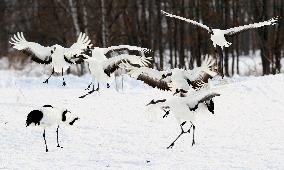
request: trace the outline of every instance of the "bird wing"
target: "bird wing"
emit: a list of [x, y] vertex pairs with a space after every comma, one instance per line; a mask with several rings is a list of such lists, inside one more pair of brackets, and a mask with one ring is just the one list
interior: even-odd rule
[[209, 100], [217, 96], [221, 96], [219, 95], [221, 94], [207, 90], [199, 90], [201, 91], [196, 91], [192, 92], [188, 95], [185, 97], [181, 99], [184, 100], [187, 106], [191, 109], [193, 109], [193, 108], [197, 109], [198, 105], [199, 104]]
[[217, 73], [211, 70], [215, 62], [215, 61], [212, 57], [208, 56], [207, 56], [200, 67], [195, 67], [195, 68], [191, 70], [187, 70], [186, 78], [187, 78], [190, 80], [191, 84], [195, 90], [201, 87], [206, 83], [208, 83], [208, 80], [213, 77], [217, 75]]
[[211, 32], [211, 29], [207, 26], [196, 21], [182, 17], [172, 14], [166, 12], [162, 10], [161, 9], [162, 14], [166, 15], [166, 16], [179, 19], [187, 22], [198, 26], [202, 28], [208, 30], [206, 31]]
[[92, 46], [91, 41], [88, 36], [84, 33], [81, 32], [78, 37], [77, 42], [74, 43], [71, 47], [66, 49], [67, 50], [65, 54], [65, 55], [69, 60], [75, 55], [79, 55], [83, 53], [84, 52], [89, 51]]
[[137, 78], [137, 80], [141, 80], [142, 81], [146, 84], [154, 88], [158, 88], [158, 89], [166, 91], [170, 91], [171, 89], [171, 88], [167, 82], [165, 81], [156, 79], [145, 74], [140, 74]]
[[231, 28], [226, 30], [223, 30], [224, 34], [229, 35], [234, 35], [234, 34], [249, 30], [250, 29], [262, 27], [268, 25], [273, 25], [277, 23], [278, 19], [278, 17], [274, 17], [276, 18], [272, 18], [269, 20], [265, 21], [252, 24], [245, 25]]
[[23, 34], [23, 32], [19, 32], [12, 37], [11, 36], [11, 41], [8, 42], [14, 46], [12, 47], [23, 52], [25, 55], [30, 56], [31, 56], [31, 59], [36, 62], [42, 64], [50, 64], [52, 60], [51, 56], [51, 52], [52, 48], [50, 47], [46, 47], [34, 42], [28, 42], [25, 38]]
[[141, 55], [145, 55], [145, 53], [152, 51], [150, 50], [149, 49], [135, 46], [125, 45], [119, 45], [117, 46], [112, 46], [105, 48], [103, 48], [104, 52], [105, 55], [108, 56], [110, 56], [106, 54], [113, 53], [118, 53], [122, 51], [137, 51], [141, 53]]
[[121, 66], [120, 65], [124, 63], [128, 63], [132, 65], [135, 65], [139, 67], [144, 66], [148, 66], [150, 63], [151, 57], [138, 56], [134, 55], [122, 54], [117, 56], [107, 59], [109, 60], [106, 60], [103, 67], [104, 69], [104, 71], [108, 76], [119, 68], [121, 68]]
[[154, 88], [157, 88], [161, 90], [170, 91], [171, 89], [168, 82], [164, 80], [162, 80], [164, 72], [154, 69], [146, 67], [141, 67], [139, 68], [131, 65], [127, 63], [124, 63], [123, 67], [120, 67], [125, 69], [129, 72], [126, 73], [131, 76], [131, 77], [141, 81], [150, 86]]

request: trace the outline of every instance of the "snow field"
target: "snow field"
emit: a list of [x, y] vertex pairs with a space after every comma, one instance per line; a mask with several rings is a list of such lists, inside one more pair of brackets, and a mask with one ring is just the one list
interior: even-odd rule
[[[215, 98], [215, 114], [213, 115], [208, 112], [201, 114], [196, 125], [196, 145], [191, 147], [192, 134], [185, 134], [175, 145], [173, 149], [167, 150], [166, 148], [179, 133], [180, 129], [172, 114], [164, 119], [158, 117], [156, 121], [148, 121], [147, 116], [147, 109], [145, 105], [153, 99], [161, 99], [170, 94], [149, 88], [140, 82], [126, 78], [124, 91], [116, 92], [113, 88], [109, 89], [102, 88], [101, 92], [88, 96], [84, 99], [77, 98], [84, 93], [84, 88], [89, 84], [90, 76], [79, 77], [71, 76], [66, 77], [67, 87], [61, 87], [61, 77], [52, 77], [48, 85], [42, 83], [44, 77], [37, 78], [16, 76], [11, 72], [2, 73], [0, 80], [0, 169], [60, 169], [284, 169], [284, 126], [283, 105], [284, 89], [284, 75], [280, 74], [275, 76], [255, 77], [236, 77], [222, 81], [214, 80], [211, 87], [222, 94]], [[43, 129], [39, 127], [25, 127], [26, 115], [32, 110], [40, 107], [45, 104], [65, 107], [78, 115], [81, 119], [72, 126], [61, 126], [59, 133], [60, 144], [65, 148], [56, 148], [56, 126], [46, 129], [46, 138], [50, 153], [45, 153], [44, 142], [42, 137]]]

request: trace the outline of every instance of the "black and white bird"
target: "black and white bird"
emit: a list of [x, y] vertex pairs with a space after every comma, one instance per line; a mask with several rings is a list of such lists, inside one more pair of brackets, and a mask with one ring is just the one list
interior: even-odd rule
[[59, 126], [60, 124], [64, 124], [72, 126], [79, 118], [75, 115], [70, 112], [70, 111], [66, 109], [62, 109], [54, 107], [50, 105], [45, 105], [40, 108], [41, 109], [36, 110], [32, 110], [27, 116], [26, 123], [26, 127], [31, 125], [32, 124], [36, 125], [34, 126], [39, 126], [44, 128], [43, 136], [46, 148], [46, 152], [48, 152], [48, 148], [47, 146], [45, 133], [45, 129], [51, 126], [57, 126], [57, 131], [56, 129], [57, 137], [57, 147], [61, 147], [62, 148], [59, 144], [58, 135]]
[[[196, 120], [197, 116], [207, 108], [213, 115], [214, 113], [214, 103], [212, 99], [217, 96], [220, 96], [220, 94], [210, 91], [212, 90], [203, 89], [198, 91], [194, 91], [190, 93], [185, 97], [172, 96], [170, 99], [153, 100], [145, 106], [151, 107], [149, 106], [153, 107], [149, 110], [152, 110], [157, 107], [167, 113], [163, 115], [163, 118], [167, 117], [167, 116], [170, 112], [173, 113], [181, 129], [181, 132], [175, 140], [167, 147], [168, 149], [173, 147], [175, 143], [181, 136], [182, 135], [186, 133], [190, 133], [192, 127], [193, 138], [192, 141], [192, 147], [195, 143], [195, 139], [194, 137]], [[184, 129], [184, 127], [189, 127], [187, 130]]]
[[[91, 90], [86, 94], [82, 96], [79, 98], [83, 98], [87, 95], [99, 90], [99, 83], [105, 83], [109, 84], [113, 80], [112, 75], [116, 70], [120, 68], [120, 64], [125, 63], [138, 66], [146, 66], [150, 63], [151, 57], [145, 57], [145, 53], [150, 51], [149, 49], [134, 46], [122, 45], [119, 46], [113, 46], [106, 48], [102, 48], [96, 47], [90, 51], [91, 52], [87, 55], [85, 54], [77, 56], [81, 60], [83, 59], [87, 64], [88, 62], [89, 69], [92, 76], [92, 82], [88, 85], [87, 89], [88, 89], [93, 85]], [[136, 51], [140, 52], [141, 56], [136, 55], [122, 54], [116, 54], [109, 58], [107, 58], [106, 54], [111, 52], [112, 51], [116, 51], [118, 50], [123, 50]], [[98, 85], [96, 89], [95, 89], [94, 85], [95, 79], [98, 83]]]
[[[25, 54], [32, 57], [31, 58], [31, 59], [36, 62], [42, 64], [49, 65], [52, 67], [52, 71], [51, 75], [42, 83], [48, 83], [49, 78], [54, 74], [54, 72], [63, 74], [71, 65], [72, 64], [78, 64], [83, 62], [77, 59], [72, 59], [73, 56], [79, 55], [84, 52], [88, 50], [92, 46], [91, 41], [90, 41], [88, 36], [84, 33], [80, 33], [76, 43], [74, 43], [71, 47], [67, 48], [63, 47], [62, 46], [57, 44], [52, 46], [48, 46], [46, 47], [34, 42], [30, 42], [26, 40], [22, 32], [19, 32], [12, 37], [11, 36], [11, 41], [8, 43], [12, 44], [14, 49], [20, 50]], [[67, 85], [66, 84], [66, 83], [63, 76], [63, 86]]]
[[278, 20], [278, 18], [276, 17], [266, 21], [251, 24], [235, 27], [224, 30], [218, 29], [213, 29], [199, 22], [189, 19], [179, 16], [168, 13], [162, 10], [160, 11], [166, 16], [179, 19], [200, 27], [208, 31], [211, 35], [211, 39], [213, 43], [213, 46], [216, 48], [217, 45], [221, 47], [223, 50], [223, 47], [228, 47], [232, 44], [226, 40], [226, 36], [231, 36], [241, 32], [246, 31], [250, 29], [257, 28], [269, 25], [275, 25]]
[[144, 82], [146, 84], [154, 88], [159, 88], [157, 89], [168, 91], [172, 91], [174, 94], [179, 93], [185, 93], [192, 90], [195, 90], [202, 87], [206, 83], [208, 82], [208, 79], [213, 77], [218, 74], [210, 69], [214, 66], [214, 59], [210, 57], [206, 57], [201, 66], [200, 67], [196, 67], [192, 70], [188, 70], [176, 68], [164, 71], [158, 71], [158, 70], [146, 67], [133, 67], [127, 63], [120, 66], [130, 71], [127, 74], [131, 77]]

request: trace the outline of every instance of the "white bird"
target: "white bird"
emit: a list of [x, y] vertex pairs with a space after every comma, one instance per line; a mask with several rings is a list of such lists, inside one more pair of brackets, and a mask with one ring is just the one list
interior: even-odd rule
[[[12, 44], [14, 49], [20, 50], [25, 54], [32, 57], [31, 58], [31, 59], [36, 62], [42, 64], [51, 65], [52, 67], [52, 71], [51, 75], [42, 83], [48, 83], [49, 78], [54, 74], [54, 72], [63, 74], [71, 65], [72, 64], [76, 63], [77, 64], [83, 61], [72, 59], [70, 58], [77, 55], [78, 55], [89, 49], [92, 45], [90, 40], [88, 36], [84, 33], [80, 33], [76, 43], [75, 43], [69, 48], [65, 48], [60, 45], [57, 44], [52, 46], [48, 46], [46, 47], [34, 42], [30, 42], [26, 40], [22, 32], [19, 32], [12, 37], [11, 36], [11, 41], [8, 43]], [[67, 85], [66, 84], [66, 83], [63, 76], [63, 86]]]
[[[102, 48], [96, 47], [90, 51], [88, 55], [84, 54], [77, 56], [81, 59], [83, 59], [89, 66], [90, 73], [92, 76], [92, 81], [88, 86], [87, 88], [88, 90], [93, 83], [93, 89], [86, 94], [82, 96], [79, 98], [83, 98], [87, 95], [99, 90], [99, 83], [101, 82], [109, 84], [112, 80], [111, 76], [116, 70], [120, 68], [119, 64], [126, 63], [138, 66], [146, 66], [150, 63], [151, 57], [145, 57], [145, 53], [150, 51], [148, 49], [144, 48], [137, 47], [135, 46], [121, 45], [119, 46], [113, 46], [106, 48]], [[110, 51], [119, 50], [126, 50], [135, 51], [139, 51], [141, 54], [141, 56], [125, 54], [118, 54], [114, 55], [110, 58], [107, 58], [106, 54], [112, 52]], [[95, 91], [94, 84], [94, 83], [95, 79], [98, 83], [98, 85], [96, 90]]]
[[57, 135], [57, 147], [61, 147], [62, 148], [59, 144], [58, 135], [59, 124], [66, 124], [72, 126], [79, 118], [66, 109], [61, 109], [54, 107], [50, 105], [44, 105], [44, 106], [37, 110], [33, 110], [27, 115], [26, 126], [26, 127], [31, 125], [33, 122], [36, 127], [36, 125], [40, 126], [44, 128], [43, 136], [45, 143], [46, 148], [46, 152], [48, 152], [47, 143], [46, 144], [45, 133], [45, 128], [55, 125], [57, 125], [57, 131], [56, 129]]
[[213, 43], [213, 46], [216, 48], [217, 45], [221, 47], [223, 50], [223, 47], [228, 47], [232, 44], [226, 40], [225, 36], [230, 36], [240, 32], [249, 30], [250, 29], [257, 28], [269, 25], [274, 25], [278, 21], [278, 17], [272, 18], [269, 20], [252, 24], [245, 25], [231, 28], [225, 30], [217, 29], [213, 29], [203, 24], [193, 20], [182, 17], [168, 13], [162, 10], [160, 11], [166, 16], [179, 19], [200, 27], [207, 30], [211, 35], [211, 39]]
[[185, 93], [191, 90], [195, 90], [202, 87], [206, 83], [208, 82], [208, 79], [213, 77], [218, 74], [210, 69], [214, 64], [214, 60], [210, 57], [206, 57], [201, 66], [195, 68], [191, 70], [187, 70], [176, 68], [165, 71], [159, 71], [151, 68], [145, 67], [139, 67], [141, 68], [134, 67], [128, 64], [122, 64], [121, 67], [130, 71], [127, 74], [131, 77], [142, 81], [146, 84], [154, 88], [159, 88], [157, 89], [168, 91], [172, 91], [174, 94], [179, 93]]
[[[170, 110], [174, 115], [181, 128], [181, 132], [178, 136], [167, 148], [167, 149], [172, 148], [181, 135], [185, 133], [190, 133], [191, 128], [193, 128], [193, 132], [192, 147], [195, 143], [194, 135], [195, 129], [196, 118], [200, 113], [201, 112], [205, 111], [201, 109], [200, 108], [205, 106], [213, 115], [214, 113], [214, 103], [212, 99], [216, 96], [220, 96], [220, 94], [213, 92], [209, 90], [204, 90], [194, 91], [190, 93], [185, 97], [179, 97], [173, 96], [169, 99], [156, 100], [156, 101], [153, 100], [145, 106], [152, 106], [152, 109], [156, 107], [158, 107], [167, 113], [162, 117], [165, 118], [169, 113]], [[184, 127], [186, 124], [190, 126], [188, 130], [184, 130]]]

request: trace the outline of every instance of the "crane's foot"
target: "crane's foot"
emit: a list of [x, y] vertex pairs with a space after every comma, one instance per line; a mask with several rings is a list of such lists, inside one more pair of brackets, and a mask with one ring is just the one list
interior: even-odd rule
[[174, 145], [174, 142], [170, 144], [167, 148], [168, 149], [172, 149]]
[[195, 145], [195, 140], [192, 141], [192, 146]]
[[48, 79], [46, 79], [43, 83], [49, 84], [48, 83]]

